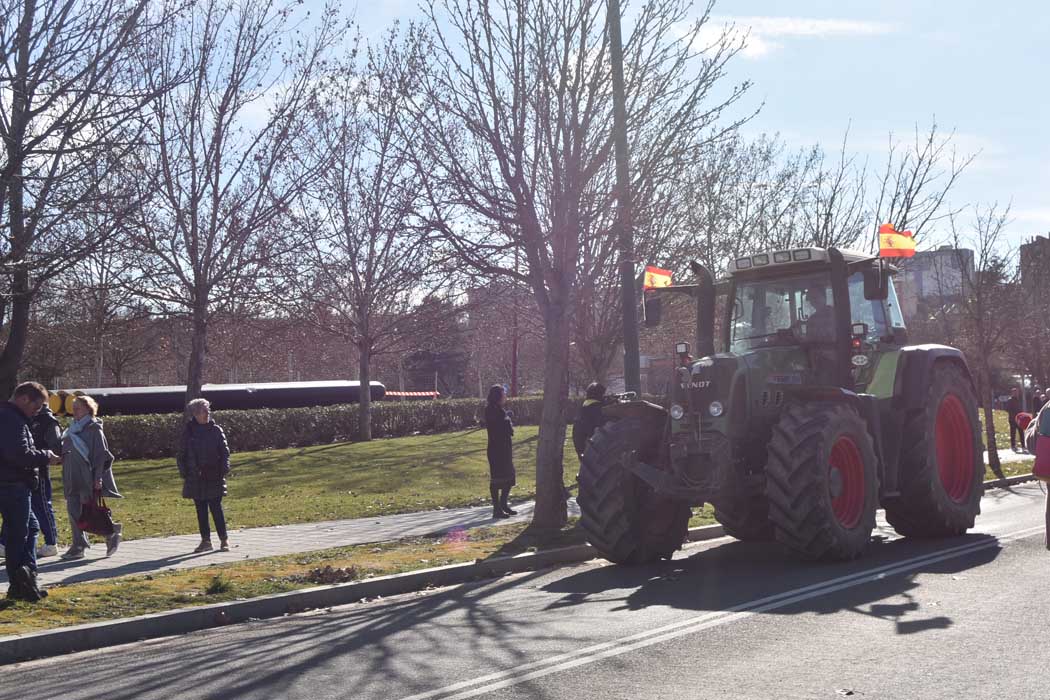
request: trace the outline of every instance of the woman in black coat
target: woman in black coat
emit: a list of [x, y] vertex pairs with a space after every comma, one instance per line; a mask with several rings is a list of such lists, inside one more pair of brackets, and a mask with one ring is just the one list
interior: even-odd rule
[[227, 492], [226, 477], [230, 470], [230, 452], [224, 432], [211, 418], [209, 401], [196, 398], [187, 405], [187, 413], [192, 417], [185, 427], [176, 463], [183, 481], [182, 497], [195, 501], [201, 542], [194, 552], [205, 552], [213, 549], [208, 515], [210, 510], [220, 542], [220, 551], [230, 551], [222, 501]]
[[516, 475], [512, 455], [512, 445], [513, 427], [509, 413], [504, 408], [506, 395], [501, 385], [493, 385], [489, 391], [485, 414], [485, 421], [488, 439], [487, 453], [490, 475], [490, 492], [493, 508], [493, 518], [498, 519], [508, 517], [517, 513], [508, 506], [509, 490], [516, 484]]

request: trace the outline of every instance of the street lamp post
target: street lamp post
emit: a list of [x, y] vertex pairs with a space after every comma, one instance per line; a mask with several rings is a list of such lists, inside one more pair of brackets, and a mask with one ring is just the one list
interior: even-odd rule
[[639, 340], [637, 320], [637, 306], [635, 286], [635, 269], [631, 207], [630, 177], [628, 153], [620, 7], [619, 0], [608, 0], [608, 24], [610, 43], [610, 55], [613, 89], [613, 131], [617, 189], [616, 224], [619, 236], [621, 296], [622, 304], [625, 390], [638, 392], [640, 388]]

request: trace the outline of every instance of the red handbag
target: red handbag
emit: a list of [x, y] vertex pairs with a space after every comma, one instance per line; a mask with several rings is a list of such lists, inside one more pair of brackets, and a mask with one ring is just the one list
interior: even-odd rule
[[1032, 473], [1038, 480], [1050, 482], [1050, 436], [1038, 435], [1036, 445], [1036, 458]]
[[100, 491], [95, 490], [94, 495], [95, 501], [83, 503], [80, 516], [77, 520], [77, 526], [81, 531], [102, 536], [109, 536], [116, 530], [112, 517], [112, 512], [106, 505]]

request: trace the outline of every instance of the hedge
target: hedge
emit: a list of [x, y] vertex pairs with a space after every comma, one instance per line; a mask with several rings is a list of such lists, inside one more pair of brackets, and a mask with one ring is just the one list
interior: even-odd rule
[[[224, 429], [233, 452], [242, 452], [354, 441], [358, 439], [359, 404], [338, 405], [301, 408], [214, 411], [214, 418]], [[476, 399], [395, 402], [385, 401], [372, 403], [372, 438], [401, 437], [414, 434], [459, 431], [483, 424], [484, 402]], [[146, 459], [174, 457], [184, 418], [182, 413], [103, 417], [104, 428], [111, 450], [118, 459]], [[507, 399], [506, 407], [512, 412], [515, 425], [539, 425], [542, 408], [542, 396]], [[566, 421], [571, 423], [583, 399], [568, 399], [565, 411]], [[644, 397], [651, 401], [662, 402], [659, 397]]]
[[[214, 419], [224, 428], [232, 450], [240, 452], [358, 440], [358, 403], [304, 408], [236, 410], [214, 411]], [[377, 402], [372, 404], [372, 434], [373, 438], [398, 437], [420, 433], [435, 433], [461, 430], [481, 425], [485, 402], [473, 399], [439, 401]], [[149, 414], [143, 415], [103, 417], [105, 432], [112, 452], [120, 459], [162, 458], [174, 456], [183, 421], [183, 414]], [[542, 407], [542, 397], [508, 399], [507, 408], [513, 411], [515, 425], [534, 425], [539, 423]], [[574, 415], [574, 407], [568, 415]]]

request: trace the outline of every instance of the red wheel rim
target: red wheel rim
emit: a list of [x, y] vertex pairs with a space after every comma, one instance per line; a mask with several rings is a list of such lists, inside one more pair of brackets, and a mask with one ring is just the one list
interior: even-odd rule
[[935, 443], [938, 473], [942, 485], [949, 498], [955, 502], [961, 503], [967, 500], [972, 486], [974, 463], [973, 432], [964, 405], [956, 395], [949, 393], [942, 400], [937, 411], [935, 427]]
[[847, 529], [855, 527], [859, 522], [864, 509], [865, 495], [865, 486], [864, 463], [858, 446], [850, 436], [840, 436], [833, 445], [829, 462], [829, 486], [832, 499], [832, 508], [837, 521]]

